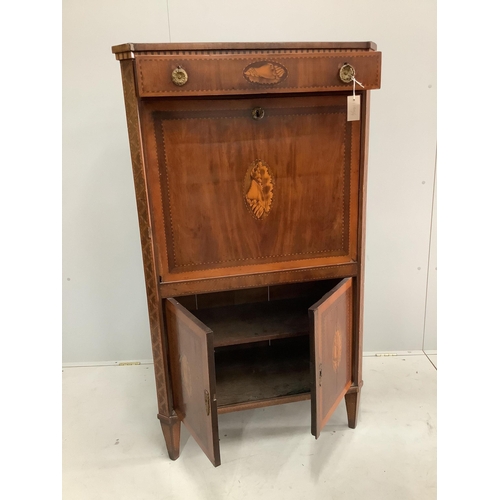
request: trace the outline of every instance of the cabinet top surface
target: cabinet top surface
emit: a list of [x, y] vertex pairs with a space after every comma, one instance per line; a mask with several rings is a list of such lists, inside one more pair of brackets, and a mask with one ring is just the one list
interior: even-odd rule
[[278, 50], [319, 49], [358, 50], [375, 51], [377, 48], [376, 43], [369, 41], [363, 42], [265, 42], [227, 42], [205, 43], [128, 43], [112, 46], [112, 52], [116, 54], [125, 52], [175, 51], [226, 50]]

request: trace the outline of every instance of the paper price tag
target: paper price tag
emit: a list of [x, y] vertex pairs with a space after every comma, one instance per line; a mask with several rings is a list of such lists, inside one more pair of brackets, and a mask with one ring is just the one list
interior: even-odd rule
[[360, 120], [361, 102], [361, 95], [354, 95], [356, 96], [349, 95], [347, 98], [347, 121], [356, 121]]

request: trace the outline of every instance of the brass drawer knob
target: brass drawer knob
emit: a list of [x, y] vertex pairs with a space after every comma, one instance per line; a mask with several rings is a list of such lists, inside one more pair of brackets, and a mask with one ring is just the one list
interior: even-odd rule
[[354, 77], [355, 77], [355, 71], [354, 67], [347, 63], [345, 63], [340, 69], [339, 74], [341, 81], [345, 83], [350, 83], [352, 82]]
[[171, 76], [172, 80], [173, 83], [178, 86], [182, 86], [186, 84], [188, 80], [188, 75], [186, 71], [180, 66], [178, 66], [178, 67], [174, 69]]

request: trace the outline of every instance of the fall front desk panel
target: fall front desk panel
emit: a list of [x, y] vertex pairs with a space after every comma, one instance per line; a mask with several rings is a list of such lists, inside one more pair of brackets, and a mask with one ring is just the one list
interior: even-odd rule
[[[159, 270], [162, 283], [244, 276], [278, 270], [292, 270], [352, 263], [357, 259], [357, 232], [360, 132], [359, 122], [347, 122], [345, 95], [290, 96], [202, 99], [145, 99], [140, 103], [150, 199], [153, 211]], [[187, 293], [188, 289], [173, 286], [163, 296]], [[229, 287], [227, 282], [218, 289], [236, 288], [242, 285], [236, 277]]]

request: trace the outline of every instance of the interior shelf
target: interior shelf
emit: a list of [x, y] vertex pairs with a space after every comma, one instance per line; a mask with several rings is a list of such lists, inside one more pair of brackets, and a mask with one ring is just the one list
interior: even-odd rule
[[299, 298], [299, 299], [276, 300], [268, 302], [263, 302], [202, 309], [195, 311], [196, 317], [214, 331], [214, 347], [233, 345], [305, 335], [309, 334], [309, 326], [308, 309], [314, 302], [310, 299]]
[[308, 337], [293, 338], [274, 342], [266, 346], [259, 345], [242, 348], [227, 349], [216, 351], [216, 365], [217, 403], [219, 408], [234, 411], [229, 408], [247, 403], [254, 407], [277, 404], [279, 398], [283, 398], [285, 402], [310, 398], [310, 385], [311, 381]]

